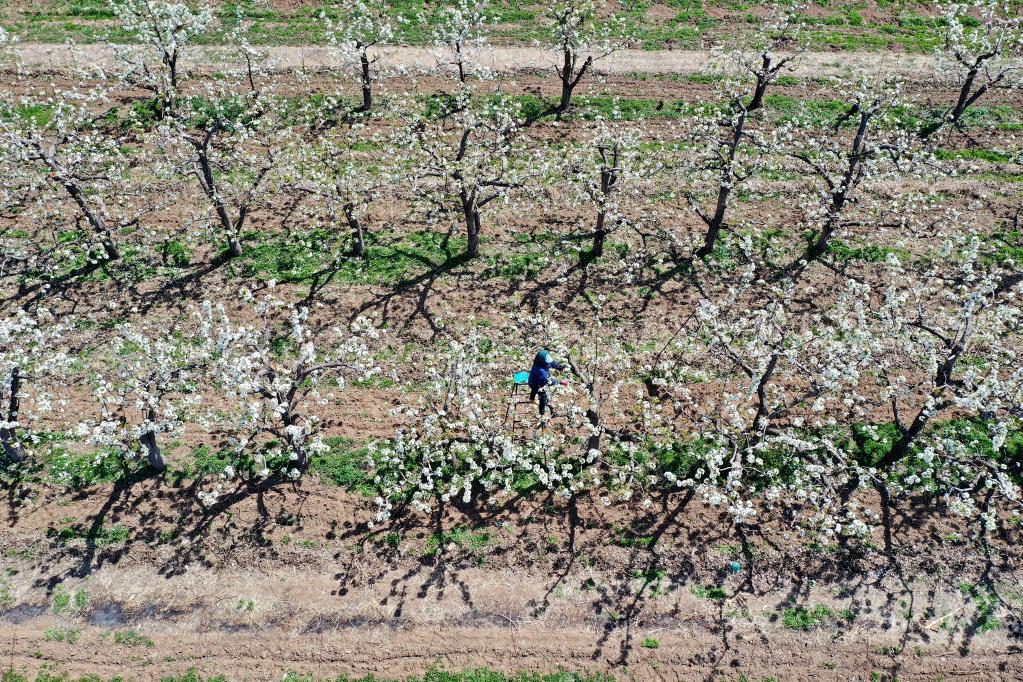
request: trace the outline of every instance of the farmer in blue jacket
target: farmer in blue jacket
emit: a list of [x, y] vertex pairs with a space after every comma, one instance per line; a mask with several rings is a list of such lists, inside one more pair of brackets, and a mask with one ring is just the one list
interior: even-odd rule
[[[548, 405], [548, 399], [547, 388], [559, 382], [550, 375], [550, 370], [564, 370], [564, 365], [554, 361], [547, 349], [542, 349], [535, 357], [528, 378], [528, 384], [531, 390], [530, 395], [531, 402], [539, 395], [539, 415], [543, 416]], [[552, 407], [550, 415], [554, 416], [554, 411]]]

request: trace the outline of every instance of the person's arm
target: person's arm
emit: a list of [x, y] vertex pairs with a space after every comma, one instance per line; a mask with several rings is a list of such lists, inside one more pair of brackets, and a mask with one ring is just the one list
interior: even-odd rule
[[[554, 370], [561, 371], [565, 369], [565, 367], [562, 363], [551, 361], [549, 364], [549, 368]], [[548, 381], [549, 385], [557, 385], [562, 383], [552, 375], [548, 374]]]

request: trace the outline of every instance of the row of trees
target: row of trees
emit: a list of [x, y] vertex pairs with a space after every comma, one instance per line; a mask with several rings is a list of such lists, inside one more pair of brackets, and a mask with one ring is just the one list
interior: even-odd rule
[[[184, 47], [213, 27], [212, 12], [147, 0], [116, 0], [118, 16], [139, 42], [118, 48], [118, 67], [69, 84], [41, 84], [26, 71], [0, 113], [3, 217], [6, 223], [0, 277], [16, 291], [0, 327], [0, 443], [11, 461], [38, 458], [56, 445], [96, 458], [165, 469], [170, 442], [217, 440], [227, 462], [219, 482], [301, 476], [352, 407], [344, 398], [345, 381], [384, 372], [405, 388], [394, 420], [403, 426], [372, 449], [369, 460], [382, 521], [400, 507], [474, 502], [529, 488], [647, 504], [659, 490], [693, 489], [743, 523], [774, 504], [804, 509], [803, 521], [823, 533], [856, 538], [870, 529], [862, 491], [875, 488], [885, 498], [922, 492], [946, 496], [955, 510], [993, 525], [999, 509], [1019, 509], [1020, 491], [1021, 320], [1019, 263], [990, 235], [1018, 230], [1019, 213], [992, 217], [983, 201], [960, 208], [927, 190], [885, 187], [885, 180], [929, 180], [943, 170], [934, 151], [946, 134], [966, 134], [965, 114], [992, 89], [1010, 85], [1021, 25], [994, 4], [947, 5], [944, 16], [955, 87], [937, 115], [908, 125], [900, 82], [882, 78], [839, 84], [849, 104], [829, 127], [802, 113], [773, 122], [768, 97], [801, 53], [794, 15], [783, 13], [745, 48], [719, 54], [719, 99], [673, 125], [670, 154], [652, 155], [646, 130], [614, 120], [573, 128], [568, 138], [544, 144], [544, 121], [565, 117], [576, 88], [598, 59], [620, 44], [586, 3], [551, 4], [550, 24], [558, 37], [560, 97], [548, 105], [494, 95], [479, 84], [491, 75], [473, 59], [485, 42], [486, 6], [465, 2], [448, 11], [437, 33], [438, 63], [452, 75], [452, 91], [440, 97], [376, 96], [392, 30], [380, 8], [363, 3], [325, 20], [339, 52], [349, 56], [361, 98], [353, 108], [339, 94], [315, 101], [287, 95], [291, 82], [236, 31], [230, 43], [238, 68], [217, 78], [186, 77]], [[342, 327], [315, 306], [241, 292], [245, 307], [230, 312], [213, 300], [168, 323], [117, 320], [110, 334], [64, 311], [56, 293], [128, 255], [148, 250], [173, 259], [170, 240], [185, 232], [205, 232], [224, 261], [246, 256], [248, 231], [284, 205], [299, 230], [322, 228], [334, 252], [312, 285], [323, 286], [344, 262], [367, 257], [371, 217], [398, 203], [419, 223], [463, 226], [469, 256], [477, 256], [492, 208], [504, 202], [565, 209], [590, 226], [588, 259], [603, 257], [610, 235], [626, 226], [645, 237], [667, 227], [651, 200], [668, 186], [667, 201], [700, 221], [699, 239], [671, 232], [654, 264], [673, 260], [691, 284], [681, 302], [644, 327], [621, 326], [614, 303], [594, 291], [581, 321], [547, 313], [488, 325], [468, 318], [440, 329], [445, 344], [417, 347], [413, 363], [387, 365], [380, 330], [363, 319]], [[553, 397], [560, 418], [522, 427], [509, 417], [503, 381], [540, 341], [567, 360], [572, 380]], [[768, 169], [800, 173], [789, 201], [789, 234], [807, 233], [797, 250], [765, 248], [770, 221], [737, 221], [734, 200]], [[849, 233], [868, 234], [875, 246], [866, 262], [845, 265], [828, 254]], [[127, 124], [110, 111], [125, 83], [145, 91]], [[633, 282], [647, 260], [609, 267], [612, 297]], [[76, 356], [71, 347], [85, 335], [103, 349], [94, 358]], [[716, 262], [727, 235], [729, 256]]]
[[[155, 472], [166, 469], [165, 446], [188, 426], [193, 432], [220, 434], [232, 461], [249, 476], [265, 477], [273, 473], [295, 478], [306, 470], [312, 455], [324, 449], [322, 428], [315, 405], [325, 405], [344, 389], [346, 376], [365, 380], [377, 373], [368, 345], [380, 332], [361, 318], [348, 327], [332, 329], [319, 345], [308, 326], [308, 309], [288, 306], [271, 292], [260, 298], [243, 289], [238, 297], [250, 305], [235, 319], [230, 318], [223, 307], [207, 302], [172, 325], [123, 323], [117, 326], [106, 352], [95, 367], [81, 367], [70, 351], [74, 329], [68, 320], [57, 321], [46, 308], [5, 319], [0, 327], [0, 368], [6, 380], [0, 395], [7, 408], [0, 426], [0, 442], [10, 460], [24, 461], [33, 445], [39, 445], [40, 420], [55, 420], [60, 433], [93, 450], [96, 462], [113, 457], [121, 466], [144, 460]], [[94, 407], [76, 406], [83, 419], [72, 424], [64, 419], [72, 398], [85, 392], [92, 394]], [[323, 391], [323, 380], [329, 376], [328, 389]]]
[[[1023, 276], [1015, 263], [997, 264], [984, 240], [950, 216], [940, 233], [941, 259], [905, 261], [894, 255], [863, 273], [837, 275], [826, 289], [758, 280], [752, 263], [726, 288], [709, 286], [668, 337], [623, 331], [611, 318], [603, 295], [592, 298], [589, 317], [568, 327], [548, 313], [507, 320], [495, 326], [468, 319], [445, 330], [445, 343], [416, 351], [415, 369], [381, 360], [386, 344], [376, 327], [365, 319], [343, 328], [310, 319], [309, 309], [285, 304], [271, 292], [259, 300], [243, 290], [250, 307], [231, 314], [208, 302], [170, 325], [120, 324], [101, 355], [82, 364], [69, 353], [75, 323], [54, 321], [45, 309], [8, 318], [0, 326], [4, 413], [0, 434], [6, 456], [15, 460], [39, 456], [55, 444], [127, 465], [145, 460], [155, 471], [164, 469], [167, 442], [216, 442], [227, 465], [215, 482], [301, 476], [317, 453], [327, 451], [323, 439], [356, 410], [344, 393], [348, 379], [365, 380], [382, 372], [406, 388], [391, 418], [399, 425], [394, 438], [376, 442], [365, 465], [378, 489], [379, 520], [408, 505], [427, 511], [439, 504], [490, 501], [528, 489], [550, 491], [571, 500], [583, 495], [645, 503], [664, 490], [693, 488], [710, 503], [727, 507], [739, 524], [778, 504], [803, 510], [802, 520], [816, 531], [848, 537], [864, 536], [873, 524], [862, 491], [876, 489], [886, 499], [923, 493], [946, 498], [952, 509], [992, 527], [1001, 511], [1020, 513], [1023, 315], [1018, 292]], [[524, 362], [538, 339], [566, 361], [571, 382], [552, 390], [557, 419], [534, 422], [533, 408], [508, 404], [505, 376]], [[80, 400], [86, 390], [94, 396], [91, 409]]]
[[[993, 88], [1018, 86], [1014, 58], [1021, 44], [1021, 24], [993, 3], [981, 3], [979, 24], [962, 4], [946, 6], [942, 76], [955, 82], [946, 108], [906, 125], [902, 83], [890, 77], [836, 84], [847, 96], [848, 111], [829, 130], [806, 119], [772, 127], [765, 97], [800, 57], [797, 13], [784, 11], [744, 48], [719, 54], [720, 97], [679, 121], [677, 140], [700, 151], [683, 162], [653, 164], [650, 154], [639, 154], [642, 131], [617, 124], [573, 147], [572, 163], [565, 165], [563, 147], [541, 144], [531, 132], [538, 120], [567, 113], [574, 90], [595, 61], [624, 44], [607, 25], [597, 23], [593, 4], [578, 0], [549, 7], [550, 21], [563, 62], [557, 69], [562, 96], [550, 106], [525, 106], [521, 99], [493, 95], [479, 85], [491, 75], [473, 60], [485, 42], [486, 7], [467, 2], [447, 10], [436, 28], [438, 64], [455, 74], [455, 93], [425, 105], [419, 96], [393, 97], [374, 108], [372, 91], [393, 32], [382, 8], [357, 2], [338, 18], [323, 18], [343, 63], [351, 62], [363, 94], [361, 106], [349, 111], [335, 95], [323, 106], [283, 97], [281, 81], [267, 56], [245, 42], [241, 23], [231, 37], [239, 68], [218, 80], [184, 82], [181, 62], [185, 47], [214, 27], [212, 12], [151, 0], [114, 2], [117, 15], [138, 43], [115, 47], [121, 67], [74, 88], [25, 88], [34, 93], [6, 103], [8, 114], [0, 118], [5, 166], [13, 180], [4, 191], [6, 205], [35, 207], [41, 216], [70, 200], [90, 238], [45, 245], [41, 251], [6, 254], [6, 267], [66, 280], [121, 256], [120, 236], [132, 233], [161, 207], [151, 201], [156, 184], [190, 184], [200, 200], [189, 221], [224, 246], [223, 258], [239, 258], [252, 211], [269, 207], [293, 189], [326, 200], [333, 228], [350, 235], [350, 255], [365, 256], [366, 215], [377, 198], [410, 187], [422, 219], [461, 222], [470, 258], [479, 254], [489, 206], [522, 189], [517, 196], [534, 196], [546, 183], [570, 183], [593, 203], [591, 256], [600, 256], [610, 231], [640, 219], [636, 197], [653, 194], [644, 180], [678, 183], [681, 199], [706, 226], [699, 244], [678, 244], [676, 257], [711, 257], [722, 231], [733, 227], [730, 208], [736, 190], [769, 166], [797, 159], [819, 183], [819, 204], [806, 207], [805, 227], [815, 232], [810, 244], [786, 269], [792, 274], [823, 255], [843, 229], [877, 218], [854, 208], [864, 182], [925, 172], [943, 131], [961, 127], [965, 113]], [[124, 83], [153, 95], [134, 109], [145, 121], [142, 131], [103, 119]], [[384, 147], [371, 165], [356, 150], [370, 144]]]

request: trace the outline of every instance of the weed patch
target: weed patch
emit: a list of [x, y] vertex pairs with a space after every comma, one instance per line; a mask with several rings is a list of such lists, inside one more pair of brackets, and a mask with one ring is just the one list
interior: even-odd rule
[[841, 621], [850, 622], [854, 619], [854, 614], [846, 609], [836, 611], [825, 605], [817, 605], [810, 608], [799, 606], [787, 609], [783, 612], [783, 623], [786, 628], [801, 630], [811, 630], [829, 622], [836, 623]]
[[80, 638], [81, 633], [80, 629], [72, 627], [49, 627], [44, 632], [44, 638], [48, 641], [66, 643], [70, 645], [77, 643]]
[[462, 525], [456, 526], [450, 531], [434, 534], [428, 538], [423, 553], [423, 557], [437, 557], [440, 553], [443, 546], [454, 545], [463, 548], [475, 553], [482, 553], [492, 542], [491, 534]]
[[716, 586], [706, 586], [698, 585], [691, 588], [691, 592], [694, 596], [717, 602], [721, 602], [725, 600], [727, 596], [725, 591], [722, 587]]
[[140, 647], [151, 648], [155, 646], [153, 640], [132, 630], [122, 630], [114, 633], [113, 639], [115, 644], [131, 647]]

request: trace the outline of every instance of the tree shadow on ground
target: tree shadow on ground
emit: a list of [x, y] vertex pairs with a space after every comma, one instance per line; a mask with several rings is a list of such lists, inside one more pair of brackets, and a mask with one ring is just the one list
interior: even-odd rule
[[[444, 260], [438, 264], [423, 255], [412, 250], [407, 250], [395, 247], [403, 256], [421, 264], [426, 269], [420, 274], [406, 278], [388, 287], [386, 291], [371, 298], [359, 306], [351, 316], [352, 321], [371, 310], [380, 310], [381, 321], [385, 326], [392, 323], [392, 310], [399, 301], [410, 295], [414, 300], [413, 310], [404, 321], [403, 326], [407, 329], [418, 317], [426, 322], [435, 338], [441, 333], [441, 327], [437, 324], [435, 314], [429, 309], [429, 298], [439, 280], [445, 276], [455, 274], [459, 268], [470, 261], [465, 253], [454, 253], [451, 243], [452, 234], [450, 230], [442, 240], [441, 247], [445, 255]], [[472, 273], [465, 272], [466, 277]]]
[[229, 258], [224, 256], [214, 259], [202, 266], [180, 276], [171, 279], [155, 290], [144, 292], [134, 291], [134, 297], [138, 302], [138, 315], [145, 315], [161, 305], [180, 305], [182, 301], [193, 301], [202, 297], [204, 289], [204, 280], [230, 262]]
[[[59, 527], [52, 524], [48, 527], [47, 534], [51, 539], [51, 545], [57, 550], [51, 558], [55, 564], [66, 557], [74, 556], [74, 567], [54, 573], [35, 582], [35, 587], [45, 587], [48, 595], [60, 583], [69, 578], [86, 578], [107, 563], [116, 564], [131, 548], [131, 537], [126, 537], [120, 542], [112, 542], [107, 522], [130, 512], [143, 524], [153, 521], [156, 514], [150, 510], [140, 510], [138, 505], [153, 493], [148, 489], [139, 495], [134, 494], [138, 485], [151, 477], [149, 471], [132, 471], [124, 474], [114, 482], [98, 510], [86, 520], [86, 525], [76, 524]], [[64, 547], [66, 541], [79, 538], [84, 540], [84, 549]], [[86, 489], [78, 492], [75, 500], [87, 500], [95, 490]], [[45, 572], [47, 564], [39, 568]], [[158, 480], [154, 485], [159, 488]]]
[[[872, 665], [892, 676], [910, 674], [912, 667], [903, 652], [915, 643], [930, 644], [943, 615], [935, 611], [935, 593], [924, 593], [914, 581], [920, 566], [912, 537], [940, 531], [927, 504], [903, 505], [882, 516], [891, 527], [892, 546], [882, 551], [812, 550], [799, 543], [777, 544], [778, 530], [751, 523], [734, 528], [726, 515], [693, 514], [694, 490], [656, 493], [654, 507], [605, 510], [597, 501], [521, 491], [497, 503], [437, 505], [429, 516], [398, 506], [393, 521], [371, 525], [368, 500], [340, 510], [325, 538], [334, 546], [336, 597], [384, 581], [381, 624], [399, 627], [414, 601], [454, 599], [464, 605], [465, 613], [450, 624], [513, 627], [548, 614], [562, 590], [577, 593], [593, 614], [578, 625], [596, 629], [592, 659], [617, 667], [635, 665], [647, 634], [693, 622], [720, 637], [721, 642], [692, 661], [712, 668], [717, 676], [736, 674], [755, 648], [767, 645], [766, 632], [758, 622], [740, 645], [734, 632], [749, 597], [771, 598], [771, 620], [779, 625], [787, 610], [812, 606], [819, 595], [812, 583], [842, 585], [842, 592], [833, 597], [848, 605], [848, 614], [814, 626], [839, 639], [854, 631], [875, 632], [888, 642], [871, 657]], [[136, 543], [154, 543], [172, 527], [175, 541], [159, 572], [166, 577], [181, 575], [192, 566], [216, 566], [216, 556], [257, 554], [262, 559], [283, 559], [278, 539], [269, 538], [276, 523], [302, 531], [308, 496], [324, 494], [316, 488], [279, 478], [248, 483], [222, 493], [215, 503], [204, 505], [197, 500], [202, 483], [176, 484], [167, 478], [135, 477], [118, 482], [83, 526], [84, 548], [67, 548], [62, 557], [73, 557], [74, 565], [38, 581], [49, 593], [64, 579], [86, 577], [107, 563], [115, 563]], [[506, 561], [517, 569], [551, 576], [536, 600], [522, 602], [521, 611], [502, 611], [473, 594], [477, 571], [485, 563]], [[980, 610], [967, 604], [958, 627], [964, 647], [991, 624]], [[673, 591], [699, 589], [714, 614], [680, 612], [681, 600], [665, 600]], [[135, 528], [122, 546], [104, 544], [104, 527], [129, 519]], [[310, 631], [341, 627], [341, 620], [309, 622]], [[1011, 567], [993, 555], [991, 575]], [[701, 562], [684, 548], [705, 548]], [[741, 560], [741, 571], [731, 572], [728, 560]], [[983, 588], [983, 566], [972, 583]], [[720, 586], [720, 596], [701, 583]]]

